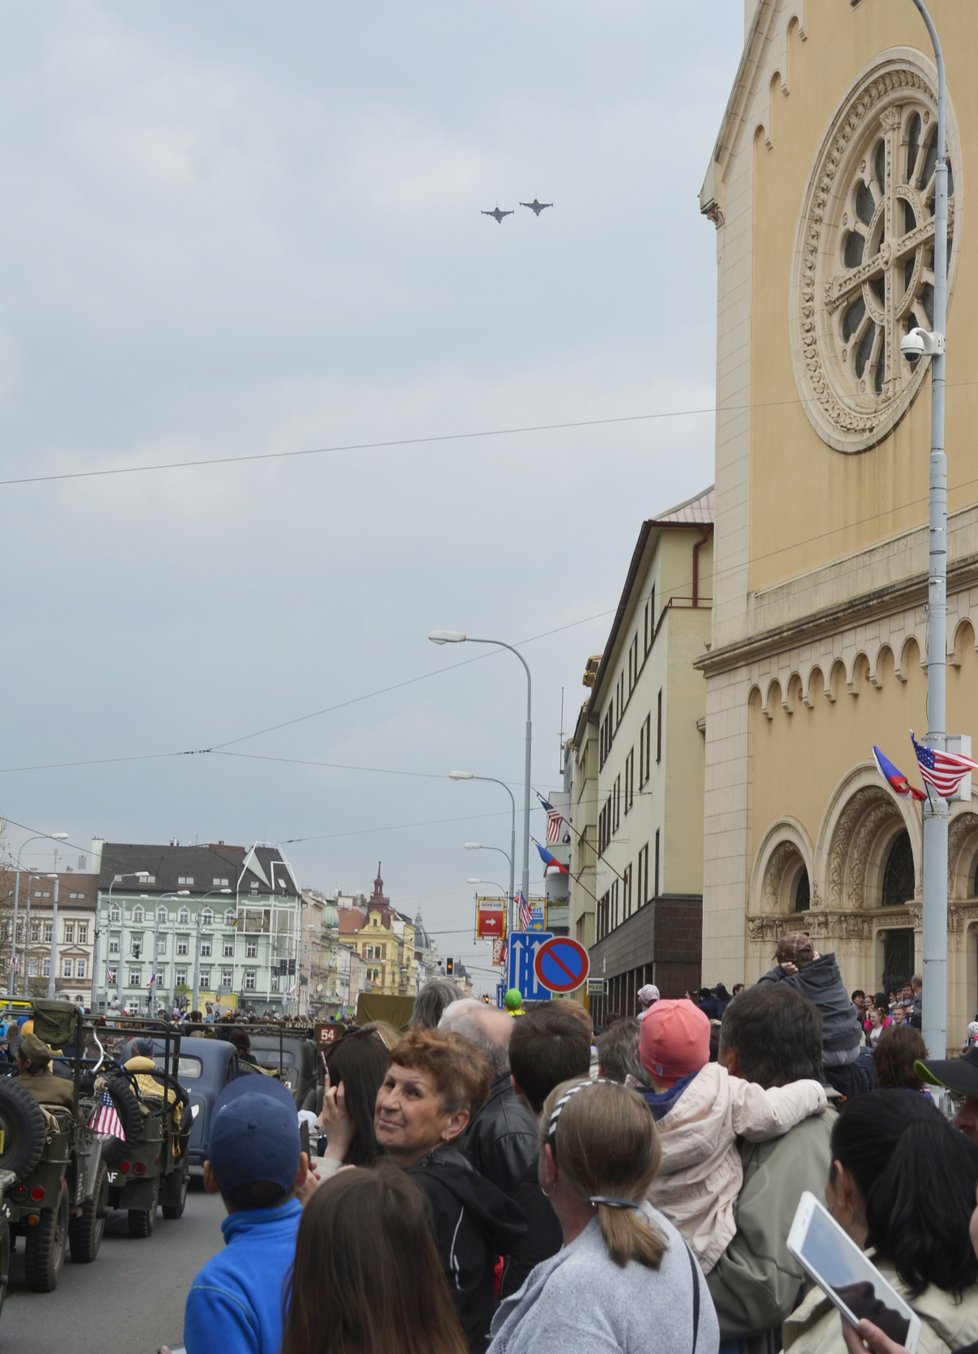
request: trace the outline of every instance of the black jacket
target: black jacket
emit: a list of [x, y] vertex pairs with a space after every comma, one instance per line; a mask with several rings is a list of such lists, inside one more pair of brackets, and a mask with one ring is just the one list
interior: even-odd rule
[[472, 1120], [461, 1142], [461, 1149], [477, 1171], [511, 1198], [516, 1187], [531, 1167], [535, 1170], [539, 1149], [539, 1138], [537, 1122], [531, 1110], [513, 1089], [508, 1072], [494, 1082], [485, 1101]]
[[428, 1195], [432, 1210], [436, 1245], [449, 1282], [456, 1308], [467, 1338], [470, 1354], [484, 1354], [495, 1306], [494, 1271], [497, 1256], [508, 1255], [527, 1227], [520, 1208], [477, 1172], [457, 1148], [449, 1145], [428, 1154], [406, 1171]]

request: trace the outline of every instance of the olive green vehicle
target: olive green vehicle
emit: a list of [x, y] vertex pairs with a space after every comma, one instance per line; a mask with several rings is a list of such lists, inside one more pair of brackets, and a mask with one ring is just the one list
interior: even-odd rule
[[0, 1256], [5, 1277], [8, 1267], [10, 1239], [23, 1238], [27, 1288], [46, 1293], [58, 1286], [68, 1248], [74, 1263], [94, 1262], [103, 1236], [108, 1209], [108, 1168], [103, 1156], [103, 1144], [87, 1127], [82, 1095], [81, 1011], [71, 1003], [60, 1001], [11, 1002], [0, 998], [0, 1015], [10, 1020], [26, 1013], [33, 1017], [35, 1033], [53, 1048], [67, 1050], [60, 1064], [72, 1073], [72, 1108], [39, 1105], [14, 1076], [0, 1077], [0, 1208], [9, 1236], [0, 1235], [0, 1252], [7, 1241], [6, 1257]]
[[[86, 1033], [101, 1055], [89, 1072], [88, 1114], [95, 1115], [109, 1096], [124, 1137], [110, 1136], [105, 1143], [109, 1208], [127, 1211], [130, 1236], [145, 1238], [153, 1233], [158, 1209], [166, 1219], [179, 1219], [184, 1211], [190, 1179], [189, 1140], [192, 1118], [188, 1112], [189, 1096], [180, 1081], [180, 1034], [165, 1021], [123, 1018], [86, 1028]], [[152, 1054], [140, 1058], [135, 1043], [146, 1040], [152, 1045]]]

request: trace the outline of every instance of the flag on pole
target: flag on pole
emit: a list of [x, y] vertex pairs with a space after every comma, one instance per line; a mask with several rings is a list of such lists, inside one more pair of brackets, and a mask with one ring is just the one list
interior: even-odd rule
[[910, 785], [905, 775], [874, 745], [872, 749], [877, 766], [881, 774], [896, 794], [919, 801], [926, 801], [926, 793]]
[[87, 1122], [89, 1128], [99, 1139], [115, 1138], [125, 1141], [125, 1134], [117, 1111], [111, 1096], [107, 1090], [102, 1090], [89, 1115]]
[[11, 957], [10, 970], [13, 972], [19, 972], [21, 966], [19, 957], [16, 953]]
[[115, 984], [117, 981], [117, 969], [108, 968], [106, 971], [106, 982], [109, 984]]
[[547, 815], [547, 830], [546, 835], [548, 843], [556, 844], [561, 841], [562, 834], [561, 830], [564, 820], [561, 813], [537, 791], [537, 796]]
[[538, 852], [545, 866], [551, 866], [557, 868], [560, 872], [569, 874], [569, 867], [559, 861], [548, 851], [538, 843], [536, 843]]
[[532, 919], [532, 910], [521, 888], [516, 894], [519, 920], [519, 929], [523, 931], [528, 931], [530, 927]]
[[957, 790], [962, 779], [974, 770], [978, 770], [978, 763], [969, 757], [956, 753], [951, 753], [919, 744], [911, 729], [911, 738], [922, 779], [945, 799], [952, 797]]

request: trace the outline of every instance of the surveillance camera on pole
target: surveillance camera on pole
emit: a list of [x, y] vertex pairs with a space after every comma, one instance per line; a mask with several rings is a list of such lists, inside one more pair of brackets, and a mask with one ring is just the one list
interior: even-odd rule
[[928, 331], [922, 328], [914, 327], [900, 341], [900, 352], [913, 367], [923, 357], [932, 357], [945, 354], [945, 337], [943, 333]]

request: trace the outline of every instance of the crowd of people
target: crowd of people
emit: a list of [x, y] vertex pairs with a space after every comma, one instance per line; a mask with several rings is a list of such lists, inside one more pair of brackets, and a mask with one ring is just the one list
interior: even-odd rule
[[[216, 1107], [205, 1186], [223, 1197], [225, 1249], [198, 1274], [186, 1301], [187, 1354], [387, 1354], [605, 1354], [651, 1350], [699, 1354], [846, 1353], [901, 1354], [901, 1347], [874, 1326], [847, 1327], [786, 1246], [802, 1191], [824, 1198], [833, 1217], [921, 1318], [923, 1354], [978, 1352], [978, 1260], [968, 1230], [978, 1239], [978, 1044], [954, 1059], [930, 1060], [919, 1033], [920, 980], [892, 994], [882, 1036], [862, 992], [847, 993], [833, 955], [820, 955], [808, 937], [796, 932], [779, 942], [775, 966], [753, 985], [664, 998], [652, 984], [636, 993], [636, 1013], [612, 1017], [596, 1032], [581, 1004], [561, 1000], [529, 1007], [520, 1019], [468, 998], [441, 979], [419, 994], [408, 1030], [354, 1029], [330, 1047], [315, 1151], [303, 1153], [294, 1104], [274, 1078], [240, 1078], [227, 1087]], [[928, 1084], [955, 1095], [953, 1124], [935, 1106]]]

